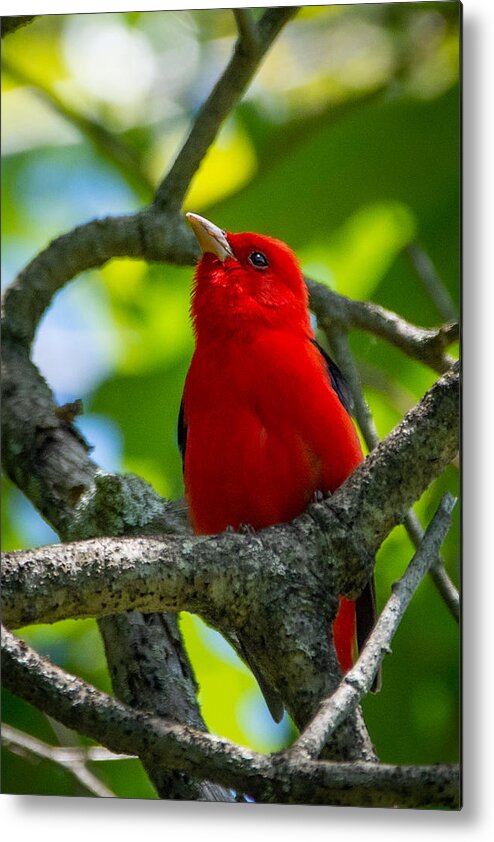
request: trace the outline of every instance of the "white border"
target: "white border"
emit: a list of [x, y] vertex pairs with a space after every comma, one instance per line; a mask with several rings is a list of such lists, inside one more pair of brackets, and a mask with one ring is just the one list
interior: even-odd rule
[[[236, 0], [221, 3], [208, 0], [192, 0], [188, 2], [180, 1], [168, 3], [152, 2], [152, 0], [120, 0], [103, 0], [99, 3], [93, 0], [84, 3], [79, 0], [2, 0], [1, 15], [42, 14], [59, 14], [81, 12], [111, 12], [134, 11], [152, 11], [168, 9], [201, 9], [247, 7], [266, 7], [263, 3], [256, 0], [252, 2], [240, 2]], [[488, 6], [491, 0], [466, 0], [466, 6]], [[306, 3], [305, 5], [353, 5], [345, 0], [333, 0], [333, 3]], [[267, 4], [271, 6], [289, 6], [304, 5], [290, 0], [283, 2], [278, 1]], [[376, 0], [358, 0], [362, 3], [371, 3], [376, 4]], [[399, 2], [418, 2], [418, 0], [399, 0]], [[391, 0], [377, 0], [377, 2], [391, 2]]]

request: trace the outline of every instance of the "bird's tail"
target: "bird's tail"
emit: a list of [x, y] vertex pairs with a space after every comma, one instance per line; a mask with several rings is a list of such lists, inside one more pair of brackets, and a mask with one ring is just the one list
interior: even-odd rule
[[[374, 580], [372, 579], [366, 586], [355, 602], [341, 597], [336, 618], [333, 624], [333, 639], [341, 670], [344, 674], [353, 666], [356, 634], [357, 646], [359, 652], [363, 649], [364, 645], [376, 622], [376, 604]], [[377, 693], [381, 688], [381, 671], [376, 674], [371, 690]]]

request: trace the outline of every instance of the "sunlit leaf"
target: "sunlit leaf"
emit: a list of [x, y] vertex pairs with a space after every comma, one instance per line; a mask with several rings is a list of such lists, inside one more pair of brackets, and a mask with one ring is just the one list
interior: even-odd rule
[[191, 188], [186, 197], [187, 208], [202, 210], [214, 202], [222, 199], [242, 187], [254, 175], [256, 168], [256, 159], [255, 150], [250, 141], [248, 136], [237, 122], [230, 120], [220, 133], [217, 140], [208, 153], [196, 176], [194, 177]]

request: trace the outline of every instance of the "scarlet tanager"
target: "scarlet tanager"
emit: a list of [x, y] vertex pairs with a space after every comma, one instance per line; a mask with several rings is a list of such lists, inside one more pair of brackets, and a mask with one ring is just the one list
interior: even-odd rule
[[[248, 526], [256, 530], [300, 516], [319, 492], [333, 492], [363, 460], [362, 450], [349, 412], [350, 400], [347, 384], [337, 366], [317, 343], [310, 323], [307, 288], [296, 256], [283, 242], [253, 233], [229, 234], [201, 216], [189, 212], [186, 216], [204, 253], [196, 269], [191, 308], [196, 344], [186, 381], [179, 418], [178, 438], [183, 460], [185, 493], [192, 527], [196, 534], [210, 534]], [[357, 614], [358, 640], [364, 641], [374, 621], [373, 585], [369, 586], [356, 604], [342, 597], [332, 631], [341, 671], [346, 672], [352, 665]], [[283, 710], [246, 651], [239, 646], [260, 684], [274, 718], [279, 721]]]

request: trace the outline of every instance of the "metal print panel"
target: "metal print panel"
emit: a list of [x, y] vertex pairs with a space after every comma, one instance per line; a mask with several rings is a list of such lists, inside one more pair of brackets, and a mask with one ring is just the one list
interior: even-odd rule
[[460, 250], [460, 4], [455, 2], [390, 3], [5, 17], [2, 21], [3, 283], [3, 776], [3, 793], [153, 799], [457, 810], [460, 806], [459, 734], [458, 341]]

